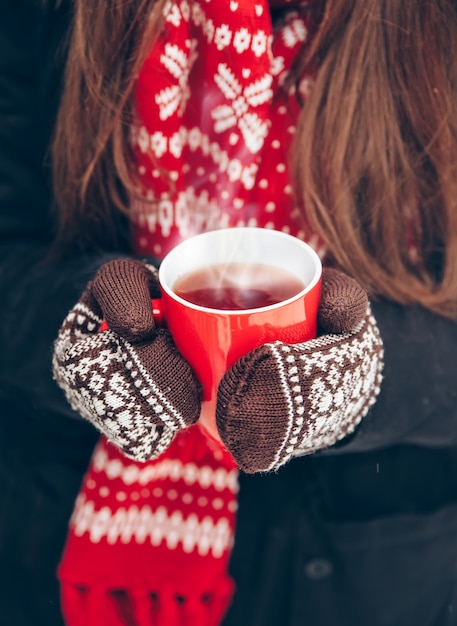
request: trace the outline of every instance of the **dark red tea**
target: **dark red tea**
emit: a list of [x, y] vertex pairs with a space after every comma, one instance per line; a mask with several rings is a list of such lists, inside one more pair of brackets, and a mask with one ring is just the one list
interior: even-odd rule
[[187, 274], [181, 277], [174, 283], [173, 290], [177, 295], [194, 304], [204, 307], [225, 310], [241, 310], [258, 308], [267, 306], [281, 302], [294, 296], [304, 289], [304, 284], [295, 276], [284, 269], [262, 264], [229, 263], [206, 267]]

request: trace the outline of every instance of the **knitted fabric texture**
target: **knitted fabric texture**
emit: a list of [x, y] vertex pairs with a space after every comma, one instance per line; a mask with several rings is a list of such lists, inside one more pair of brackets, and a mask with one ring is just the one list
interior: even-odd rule
[[[155, 330], [151, 308], [150, 283], [157, 284], [156, 274], [137, 261], [127, 259], [112, 262], [101, 269], [73, 309], [69, 312], [56, 340], [53, 357], [53, 371], [55, 379], [64, 391], [72, 408], [90, 421], [128, 456], [143, 461], [157, 456], [169, 446], [177, 431], [195, 422], [200, 413], [200, 386], [190, 367], [177, 351], [170, 335], [166, 330]], [[102, 310], [95, 293], [103, 303], [110, 323], [119, 330], [100, 332]], [[137, 301], [138, 307], [129, 326], [128, 322], [131, 311]], [[125, 328], [130, 341], [119, 334]]]
[[217, 426], [222, 440], [242, 470], [248, 473], [276, 470], [294, 456], [304, 455], [334, 444], [352, 432], [374, 402], [380, 390], [383, 365], [383, 344], [365, 292], [357, 283], [340, 272], [328, 269], [324, 271], [319, 320], [322, 337], [299, 344], [289, 345], [279, 342], [266, 344], [244, 356], [225, 374], [219, 386], [216, 413]]
[[352, 432], [374, 402], [379, 392], [382, 375], [383, 349], [375, 321], [368, 307], [364, 320], [350, 333], [339, 335], [326, 335], [302, 344], [288, 345], [278, 342], [264, 345], [244, 357], [227, 372], [219, 387], [217, 410], [217, 426], [222, 439], [241, 469], [248, 473], [276, 470], [294, 456], [311, 453], [334, 444]]
[[129, 460], [103, 437], [96, 449], [74, 509], [64, 553], [58, 572], [61, 585], [62, 605], [66, 626], [215, 626], [220, 623], [233, 592], [233, 584], [227, 573], [228, 560], [233, 541], [233, 532], [237, 503], [238, 473], [230, 457], [219, 448], [212, 446], [196, 425], [181, 432], [161, 458], [143, 464]]
[[[90, 302], [84, 297], [67, 317], [56, 345], [55, 372], [74, 408], [97, 425], [116, 446], [102, 437], [80, 491], [59, 572], [66, 626], [153, 626], [218, 626], [231, 599], [232, 584], [226, 572], [235, 526], [237, 471], [232, 456], [204, 436], [197, 425], [178, 430], [195, 418], [194, 381], [180, 361], [173, 376], [179, 394], [167, 387], [163, 364], [175, 362], [168, 339], [160, 333], [152, 334], [151, 361], [144, 355], [150, 341], [138, 342], [114, 332], [116, 319], [107, 320], [111, 331], [97, 333], [102, 316], [89, 289]], [[308, 2], [281, 3], [281, 19], [273, 25], [267, 0], [179, 0], [164, 5], [164, 26], [139, 75], [136, 88], [136, 118], [131, 128], [132, 172], [139, 194], [132, 198], [132, 250], [135, 254], [162, 257], [183, 239], [206, 230], [230, 226], [259, 226], [281, 230], [308, 241], [323, 258], [325, 251], [294, 202], [287, 165], [299, 109], [297, 94], [284, 88], [284, 78], [313, 31]], [[296, 438], [300, 451], [312, 451], [312, 428]], [[305, 101], [314, 81], [308, 74], [298, 84], [300, 100]], [[346, 421], [334, 421], [336, 439], [352, 428], [353, 414]], [[108, 371], [109, 390], [104, 396], [98, 387]], [[125, 458], [147, 459], [162, 450], [159, 456], [143, 463]], [[316, 445], [323, 445], [322, 431], [317, 429]], [[297, 419], [288, 409], [287, 423]], [[287, 347], [271, 346], [278, 352]], [[331, 358], [330, 345], [324, 356]], [[142, 329], [149, 338], [147, 323]]]
[[107, 263], [100, 268], [90, 286], [92, 293], [102, 312], [110, 329], [132, 343], [139, 343], [150, 340], [155, 329], [155, 322], [151, 306], [151, 297], [160, 297], [160, 292], [157, 269], [153, 267], [129, 258], [111, 261]]
[[136, 254], [152, 253], [161, 257], [182, 240], [198, 233], [222, 227], [257, 226], [282, 230], [308, 241], [323, 254], [322, 245], [309, 229], [294, 200], [288, 172], [289, 152], [299, 111], [299, 99], [304, 102], [314, 83], [312, 74], [304, 75], [298, 85], [299, 95], [283, 87], [285, 78], [296, 56], [311, 36], [313, 29], [310, 9], [307, 2], [276, 2], [283, 10], [281, 19], [272, 24], [268, 3], [264, 0], [254, 2], [226, 0], [179, 1], [166, 4], [164, 32], [151, 51], [139, 76], [136, 89], [137, 116], [131, 135], [135, 164], [132, 172], [143, 200], [132, 198], [134, 245]]

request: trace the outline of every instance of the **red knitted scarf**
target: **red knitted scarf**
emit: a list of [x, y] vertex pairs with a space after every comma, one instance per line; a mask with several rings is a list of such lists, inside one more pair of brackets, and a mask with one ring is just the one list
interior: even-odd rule
[[[180, 0], [166, 5], [164, 33], [152, 50], [136, 83], [137, 121], [131, 133], [135, 161], [133, 173], [143, 196], [155, 203], [134, 201], [133, 250], [138, 254], [162, 256], [180, 241], [193, 234], [218, 227], [252, 225], [285, 230], [318, 246], [318, 242], [308, 233], [293, 202], [287, 167], [287, 157], [298, 111], [296, 96], [281, 87], [289, 67], [308, 37], [310, 21], [306, 4], [291, 6], [274, 28], [266, 0]], [[235, 528], [237, 471], [229, 454], [205, 438], [197, 425], [179, 434], [169, 449], [158, 459], [144, 463], [133, 462], [102, 438], [96, 449], [77, 500], [59, 572], [64, 615], [68, 626], [192, 626], [218, 626], [232, 597], [233, 584], [226, 572]], [[313, 82], [307, 77], [299, 85], [304, 99]]]

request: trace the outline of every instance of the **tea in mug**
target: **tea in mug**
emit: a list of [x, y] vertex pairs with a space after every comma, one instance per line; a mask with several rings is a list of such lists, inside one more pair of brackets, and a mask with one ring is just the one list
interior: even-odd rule
[[301, 292], [305, 287], [302, 281], [290, 272], [281, 268], [258, 263], [224, 263], [205, 267], [186, 274], [177, 279], [173, 287], [175, 294], [193, 304], [208, 308], [223, 310], [239, 310], [254, 309], [269, 306], [289, 299]]

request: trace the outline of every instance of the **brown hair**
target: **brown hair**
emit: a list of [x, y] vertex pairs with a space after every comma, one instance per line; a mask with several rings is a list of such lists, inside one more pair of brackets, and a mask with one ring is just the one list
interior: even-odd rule
[[[404, 304], [418, 303], [440, 314], [457, 318], [457, 60], [457, 16], [452, 0], [328, 0], [320, 5], [317, 32], [292, 72], [291, 81], [298, 81], [305, 68], [316, 61], [319, 68], [313, 88], [299, 119], [291, 163], [295, 192], [311, 226], [326, 243], [334, 263], [361, 281], [371, 294], [379, 294]], [[136, 77], [153, 39], [160, 30], [161, 0], [155, 6], [148, 0], [112, 3], [108, 0], [77, 0], [64, 92], [54, 141], [55, 185], [61, 218], [58, 241], [70, 240], [79, 223], [109, 223], [112, 207], [128, 212], [124, 192], [131, 187], [128, 166], [128, 130], [131, 117], [131, 94]]]
[[62, 98], [57, 119], [52, 151], [54, 189], [59, 216], [55, 250], [65, 250], [92, 244], [99, 237], [115, 237], [114, 215], [116, 210], [128, 212], [125, 191], [133, 188], [129, 172], [129, 145], [128, 138], [132, 117], [131, 93], [140, 69], [154, 39], [160, 32], [163, 0], [127, 0], [121, 3], [108, 0], [74, 0], [75, 10], [70, 38]]

